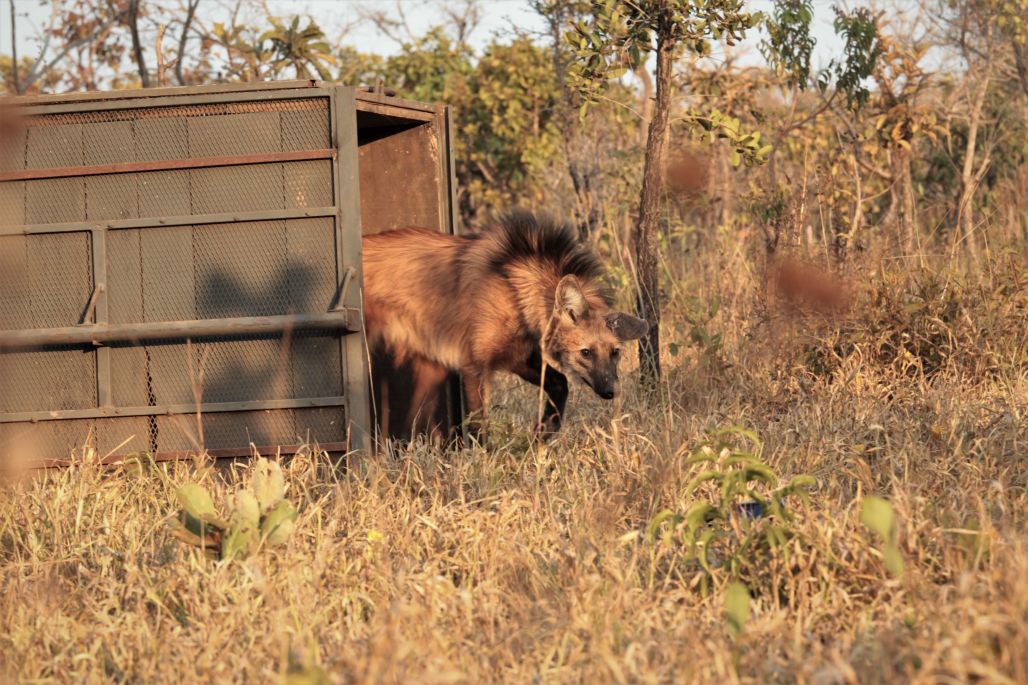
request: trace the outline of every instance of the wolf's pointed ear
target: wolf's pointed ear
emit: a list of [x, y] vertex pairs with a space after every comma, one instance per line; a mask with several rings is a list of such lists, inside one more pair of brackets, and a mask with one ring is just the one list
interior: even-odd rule
[[586, 301], [578, 279], [572, 275], [567, 275], [560, 280], [555, 291], [555, 311], [561, 315], [569, 318], [572, 323], [576, 323], [585, 312], [586, 308]]
[[628, 341], [638, 339], [646, 335], [649, 329], [649, 324], [644, 320], [623, 312], [611, 312], [605, 316], [605, 323], [620, 341]]

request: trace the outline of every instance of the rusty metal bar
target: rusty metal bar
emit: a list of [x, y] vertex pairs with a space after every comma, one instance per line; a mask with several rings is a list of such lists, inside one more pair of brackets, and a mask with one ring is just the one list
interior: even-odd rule
[[[97, 325], [107, 325], [109, 320], [107, 285], [107, 250], [106, 233], [99, 229], [94, 229], [91, 234], [91, 243], [93, 267], [94, 293], [88, 306], [92, 311], [92, 324]], [[109, 407], [113, 405], [112, 371], [110, 348], [102, 347], [96, 351], [97, 401], [101, 407]], [[84, 317], [81, 324], [85, 325], [89, 319]]]
[[58, 126], [95, 123], [98, 116], [103, 116], [103, 123], [123, 122], [128, 121], [135, 122], [159, 119], [176, 118], [191, 118], [241, 114], [304, 111], [328, 112], [327, 97], [313, 98], [305, 97], [292, 99], [271, 100], [255, 102], [232, 102], [189, 105], [179, 105], [171, 107], [141, 107], [137, 109], [125, 109], [105, 110], [99, 115], [96, 111], [70, 112], [32, 116], [22, 119], [22, 124], [28, 128], [49, 128]]
[[345, 268], [344, 274], [330, 307], [328, 311], [335, 311], [344, 308], [351, 282], [357, 270], [352, 265]]
[[[366, 111], [413, 119], [419, 118], [417, 113], [435, 113], [440, 110], [440, 106], [405, 99], [365, 90], [354, 90], [354, 96], [357, 111]], [[390, 111], [383, 109], [387, 107]]]
[[[442, 126], [439, 132], [445, 142], [439, 148], [445, 152], [445, 162], [443, 175], [446, 192], [445, 205], [448, 209], [446, 216], [447, 220], [444, 224], [450, 234], [459, 235], [462, 231], [458, 209], [454, 146], [454, 122], [452, 109], [447, 106], [442, 109]], [[450, 424], [458, 437], [462, 434], [463, 420], [467, 413], [464, 404], [464, 396], [462, 390], [462, 381], [459, 374], [452, 374], [446, 385], [446, 398], [448, 403]]]
[[254, 400], [213, 403], [201, 403], [198, 409], [197, 404], [182, 404], [128, 407], [100, 407], [84, 409], [22, 412], [0, 414], [0, 424], [11, 423], [33, 423], [60, 420], [155, 416], [182, 414], [195, 414], [199, 408], [200, 414], [250, 411], [341, 407], [348, 404], [343, 396], [330, 397], [266, 400]]
[[[339, 87], [332, 90], [331, 107], [331, 140], [334, 147], [341, 151], [333, 166], [334, 196], [338, 214], [335, 227], [336, 243], [336, 274], [345, 282], [344, 271], [348, 266], [352, 268], [359, 284], [363, 283], [362, 268], [362, 232], [360, 206], [357, 109], [355, 89]], [[373, 431], [371, 422], [370, 373], [364, 335], [340, 337], [341, 369], [345, 394], [351, 401], [347, 409], [346, 433], [351, 449], [371, 450]], [[360, 322], [362, 293], [350, 287], [337, 306], [354, 308]]]
[[[20, 107], [20, 114], [24, 116], [46, 115], [76, 112], [103, 112], [145, 108], [205, 104], [217, 104], [229, 102], [263, 102], [272, 100], [327, 97], [329, 89], [319, 86], [305, 88], [256, 90], [251, 92], [205, 91], [199, 88], [192, 94], [176, 94], [157, 99], [151, 96], [156, 89], [137, 91], [130, 97], [85, 99], [80, 101], [62, 98], [59, 103], [47, 105], [29, 101], [12, 101], [11, 105]], [[116, 95], [127, 91], [115, 91]], [[40, 96], [41, 100], [50, 96]]]
[[330, 159], [335, 159], [336, 153], [335, 149], [323, 149], [247, 155], [241, 155], [135, 162], [39, 169], [27, 169], [0, 173], [0, 182], [37, 180], [102, 175], [174, 170], [187, 170], [205, 168]]
[[433, 121], [436, 116], [435, 108], [427, 109], [406, 107], [392, 102], [382, 103], [365, 101], [357, 103], [357, 111], [371, 113], [393, 118], [427, 123]]
[[67, 345], [99, 345], [122, 342], [136, 343], [149, 340], [199, 338], [219, 336], [250, 336], [280, 333], [287, 330], [296, 331], [324, 329], [338, 329], [349, 333], [360, 331], [360, 312], [351, 307], [328, 313], [210, 319], [162, 322], [76, 326], [61, 328], [16, 330], [0, 332], [0, 350], [7, 349]]
[[54, 95], [34, 95], [9, 98], [11, 104], [27, 106], [38, 104], [77, 102], [101, 103], [114, 100], [168, 98], [176, 96], [192, 96], [222, 94], [232, 95], [234, 101], [254, 91], [283, 90], [317, 88], [321, 87], [322, 81], [308, 79], [259, 82], [214, 84], [200, 86], [125, 89], [103, 92], [92, 91]]
[[[278, 446], [254, 446], [239, 448], [205, 449], [202, 453], [215, 459], [230, 458], [241, 458], [250, 457], [255, 453], [262, 456], [295, 455], [310, 445], [293, 444]], [[190, 459], [200, 454], [200, 450], [182, 450], [180, 451], [159, 452], [151, 455], [154, 461], [159, 462], [176, 461]], [[76, 462], [71, 459], [48, 459], [25, 464], [25, 468], [40, 469], [66, 467]], [[332, 454], [340, 454], [349, 451], [346, 443], [341, 442], [318, 443], [319, 450]], [[102, 459], [99, 463], [106, 466], [115, 465], [125, 461], [131, 455], [114, 455]]]
[[391, 96], [380, 93], [330, 85], [318, 80], [294, 80], [257, 83], [233, 84], [221, 84], [201, 86], [119, 90], [107, 92], [68, 93], [59, 95], [27, 96], [9, 98], [11, 105], [22, 107], [25, 112], [33, 115], [37, 106], [45, 107], [45, 113], [67, 111], [73, 108], [100, 111], [124, 108], [140, 108], [153, 106], [150, 101], [159, 101], [161, 107], [182, 103], [241, 102], [275, 99], [313, 97], [325, 97], [327, 90], [336, 88], [354, 91], [357, 106], [363, 107], [365, 103], [390, 106], [400, 110], [427, 112], [438, 109], [434, 105]]
[[314, 218], [337, 217], [338, 209], [334, 207], [317, 207], [303, 209], [269, 210], [198, 215], [185, 215], [169, 217], [157, 217], [130, 219], [107, 220], [96, 222], [81, 222], [54, 224], [39, 224], [20, 226], [16, 225], [0, 226], [0, 235], [23, 235], [91, 231], [96, 229], [119, 230], [201, 225]]
[[[90, 298], [80, 319], [79, 325], [83, 325], [99, 323], [96, 318], [96, 310], [97, 300], [100, 294], [104, 289], [104, 285], [102, 281], [98, 281], [94, 286]], [[94, 251], [94, 280], [97, 281], [96, 272], [96, 260]]]

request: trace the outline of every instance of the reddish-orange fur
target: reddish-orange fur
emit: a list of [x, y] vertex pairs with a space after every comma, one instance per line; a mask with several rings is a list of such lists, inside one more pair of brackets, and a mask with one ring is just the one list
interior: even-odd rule
[[511, 372], [538, 384], [543, 361], [551, 367], [545, 389], [551, 400], [544, 429], [556, 429], [567, 393], [565, 373], [588, 384], [601, 395], [612, 398], [617, 377], [616, 364], [622, 342], [639, 336], [644, 323], [630, 316], [611, 312], [598, 279], [598, 263], [573, 240], [568, 228], [540, 221], [528, 215], [511, 215], [497, 228], [474, 236], [450, 236], [426, 229], [410, 228], [369, 235], [363, 241], [365, 323], [370, 347], [384, 346], [400, 362], [413, 362], [416, 372], [413, 411], [430, 413], [423, 403], [434, 382], [453, 370], [462, 373], [468, 410], [483, 415], [488, 405], [490, 380], [497, 371]]

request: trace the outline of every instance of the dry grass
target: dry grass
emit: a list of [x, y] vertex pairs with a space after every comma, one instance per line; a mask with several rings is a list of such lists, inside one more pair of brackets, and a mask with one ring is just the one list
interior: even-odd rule
[[[629, 395], [614, 409], [575, 392], [568, 430], [545, 449], [532, 449], [519, 431], [533, 411], [534, 392], [514, 387], [500, 407], [494, 448], [439, 451], [423, 445], [375, 458], [355, 458], [342, 470], [317, 453], [288, 462], [289, 496], [301, 512], [289, 546], [240, 562], [216, 563], [173, 539], [166, 520], [175, 510], [174, 487], [192, 479], [209, 485], [220, 500], [247, 473], [244, 465], [221, 473], [200, 463], [100, 470], [87, 464], [5, 487], [0, 511], [0, 670], [17, 682], [272, 682], [291, 674], [295, 682], [316, 682], [320, 668], [329, 682], [789, 682], [822, 683], [927, 682], [1028, 683], [1028, 423], [1024, 333], [1028, 320], [1023, 282], [1000, 297], [991, 286], [922, 292], [929, 305], [913, 309], [914, 285], [883, 280], [895, 303], [872, 288], [845, 325], [792, 320], [788, 330], [754, 323], [753, 279], [715, 284], [726, 304], [706, 327], [726, 333], [720, 346], [704, 355], [695, 345], [676, 355], [660, 401]], [[738, 641], [725, 626], [722, 596], [733, 576], [725, 566], [700, 569], [673, 535], [652, 541], [644, 532], [657, 511], [683, 512], [697, 499], [717, 500], [712, 491], [687, 492], [687, 484], [700, 468], [685, 460], [715, 429], [735, 423], [759, 433], [758, 455], [783, 480], [807, 472], [819, 481], [808, 503], [789, 502], [796, 520], [785, 524], [789, 542], [753, 557], [737, 576], [753, 590], [752, 615]], [[860, 499], [871, 492], [890, 499], [896, 512], [905, 573], [892, 578], [883, 566], [878, 539], [859, 522]], [[903, 331], [925, 337], [907, 346]]]

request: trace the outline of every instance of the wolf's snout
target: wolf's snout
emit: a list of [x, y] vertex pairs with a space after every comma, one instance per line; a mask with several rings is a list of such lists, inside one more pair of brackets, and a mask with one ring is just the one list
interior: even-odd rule
[[592, 386], [596, 394], [603, 399], [610, 400], [614, 398], [616, 393], [616, 381], [612, 376], [604, 374], [603, 376], [593, 378]]
[[618, 377], [616, 372], [596, 369], [591, 375], [589, 385], [592, 389], [592, 391], [604, 399], [613, 399], [618, 392]]

